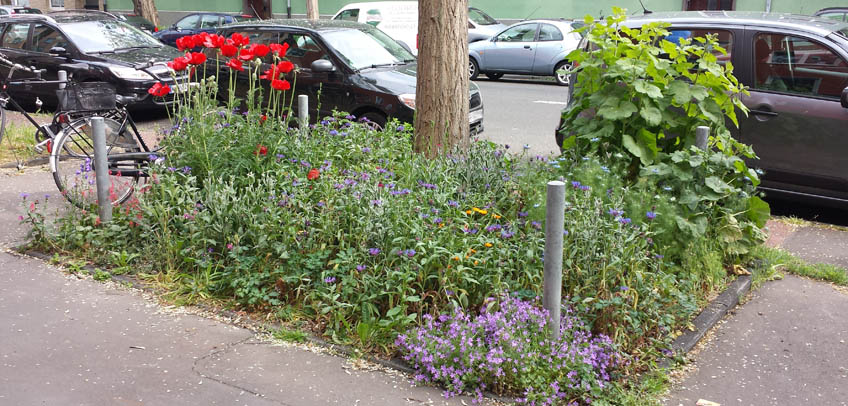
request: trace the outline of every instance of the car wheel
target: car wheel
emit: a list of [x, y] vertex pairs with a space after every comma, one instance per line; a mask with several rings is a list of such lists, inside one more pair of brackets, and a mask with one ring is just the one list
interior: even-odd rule
[[486, 73], [486, 76], [491, 80], [498, 80], [504, 76], [504, 74], [502, 73]]
[[558, 72], [562, 69], [567, 70], [571, 69], [571, 64], [565, 61], [562, 61], [555, 66], [554, 72], [554, 76], [556, 80], [557, 84], [564, 86], [568, 86], [570, 82], [570, 74], [566, 73], [562, 73]]
[[368, 112], [359, 116], [358, 121], [373, 129], [377, 131], [382, 131], [385, 127], [387, 122], [387, 118], [383, 114], [376, 112]]
[[470, 80], [476, 80], [479, 74], [479, 67], [477, 63], [473, 58], [469, 58], [469, 76]]

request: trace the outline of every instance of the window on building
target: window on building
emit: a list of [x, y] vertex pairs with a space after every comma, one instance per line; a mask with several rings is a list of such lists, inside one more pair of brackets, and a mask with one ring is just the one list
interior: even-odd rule
[[63, 0], [50, 0], [50, 7], [53, 9], [64, 9], [65, 5], [65, 1]]
[[685, 0], [685, 10], [735, 10], [735, 0]]

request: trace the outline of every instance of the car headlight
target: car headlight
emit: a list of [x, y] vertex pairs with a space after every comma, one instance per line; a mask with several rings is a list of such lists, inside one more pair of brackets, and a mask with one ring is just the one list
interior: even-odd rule
[[129, 67], [119, 67], [115, 66], [113, 67], [109, 67], [110, 71], [116, 76], [123, 79], [134, 80], [148, 80], [155, 79], [153, 76], [146, 72]]
[[398, 96], [399, 101], [408, 107], [414, 110], [415, 108], [415, 94], [402, 94]]

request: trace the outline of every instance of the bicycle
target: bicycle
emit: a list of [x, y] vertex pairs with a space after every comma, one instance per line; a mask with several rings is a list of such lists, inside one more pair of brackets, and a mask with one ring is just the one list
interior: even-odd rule
[[[40, 78], [43, 71], [15, 64], [0, 54], [0, 62], [12, 67], [4, 81], [0, 76], [0, 143], [5, 131], [6, 109], [10, 106], [21, 113], [36, 128], [34, 149], [40, 153], [46, 149], [50, 155], [49, 162], [51, 172], [58, 189], [67, 200], [77, 207], [86, 208], [96, 203], [93, 138], [91, 118], [102, 117], [106, 131], [107, 157], [109, 168], [110, 200], [113, 205], [121, 204], [129, 198], [142, 179], [147, 177], [147, 168], [153, 151], [146, 145], [135, 124], [125, 107], [117, 104], [115, 90], [110, 84], [102, 82], [88, 82], [76, 83], [70, 80], [47, 81]], [[40, 85], [59, 84], [60, 88], [57, 92], [59, 106], [50, 124], [40, 124], [15, 101], [7, 91], [9, 85], [34, 84]], [[14, 71], [24, 71], [33, 74], [36, 78], [12, 81]], [[142, 70], [149, 66], [139, 66]]]

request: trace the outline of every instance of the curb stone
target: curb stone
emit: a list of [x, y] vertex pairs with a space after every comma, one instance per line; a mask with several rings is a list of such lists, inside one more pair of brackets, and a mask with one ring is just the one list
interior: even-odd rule
[[[415, 375], [415, 370], [400, 358], [383, 359], [359, 351], [348, 346], [328, 342], [311, 334], [307, 334], [306, 341], [317, 346], [342, 354], [348, 358], [359, 357], [384, 367], [402, 372], [411, 375]], [[234, 320], [240, 318], [243, 322], [242, 327], [254, 332], [269, 331], [273, 329], [278, 330], [282, 328], [282, 324], [275, 322], [264, 322], [265, 327], [262, 327], [260, 322], [231, 310], [219, 309], [202, 304], [198, 304], [193, 307]], [[151, 288], [134, 277], [125, 274], [115, 275], [108, 270], [90, 265], [86, 265], [80, 269], [93, 277], [97, 269], [110, 274], [113, 281], [127, 284], [136, 289], [147, 292], [156, 292]], [[22, 246], [11, 248], [11, 251], [23, 255], [32, 257], [50, 263], [54, 258], [42, 252], [28, 249]], [[488, 391], [483, 391], [484, 397], [501, 403], [511, 404], [516, 403], [516, 399], [497, 395]]]
[[[710, 330], [733, 308], [739, 303], [740, 298], [750, 290], [752, 281], [751, 275], [741, 275], [733, 282], [716, 298], [693, 320], [694, 330], [687, 330], [672, 342], [672, 352], [675, 354], [688, 353], [706, 334]], [[671, 361], [667, 358], [660, 361], [660, 365], [665, 368], [670, 367]]]

